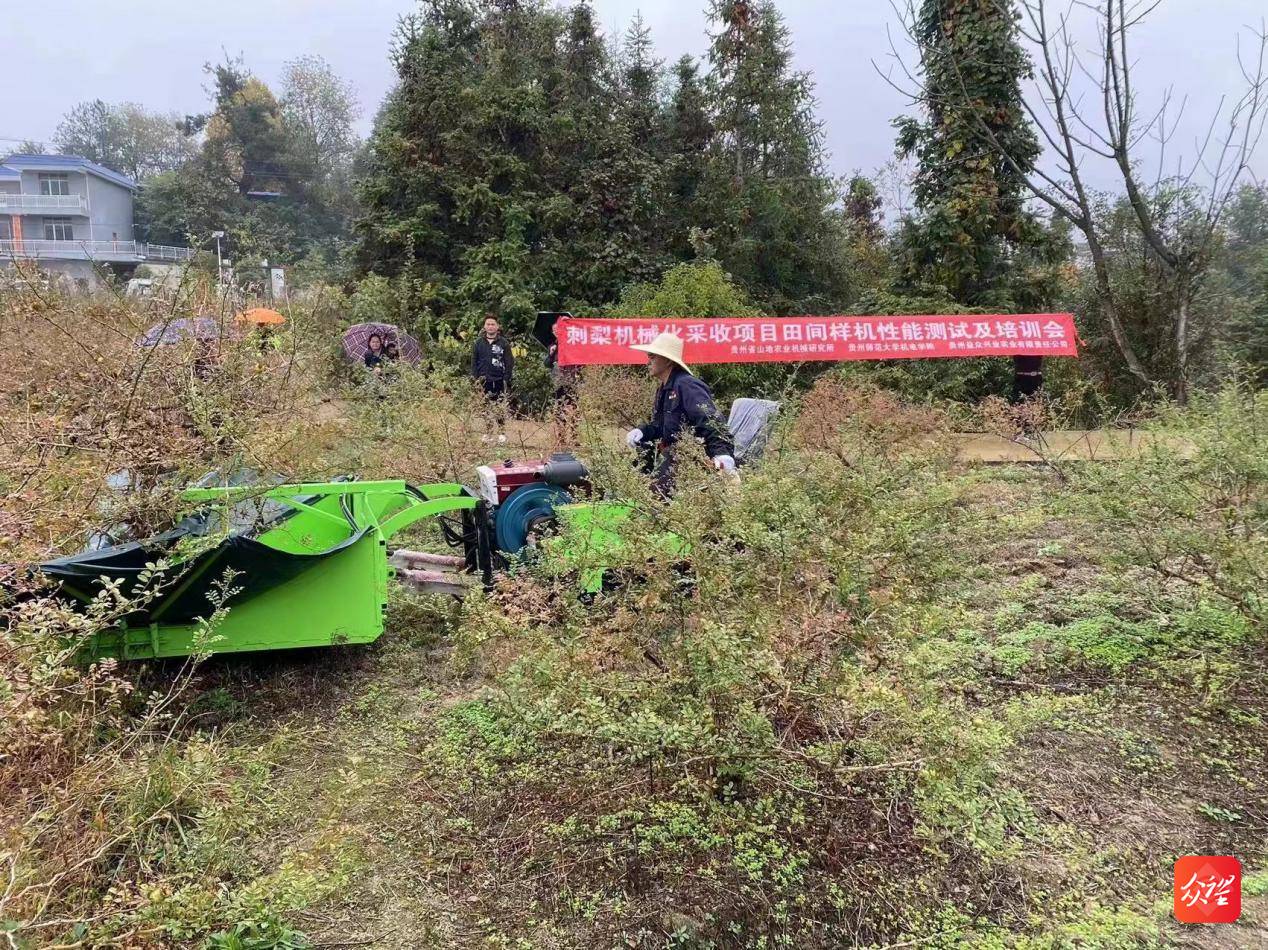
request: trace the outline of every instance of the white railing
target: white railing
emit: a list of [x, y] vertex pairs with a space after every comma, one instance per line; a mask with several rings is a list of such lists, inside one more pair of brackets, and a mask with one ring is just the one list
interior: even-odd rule
[[184, 262], [192, 259], [194, 251], [188, 248], [150, 244], [139, 244], [138, 247], [143, 248], [143, 256], [149, 260], [179, 262]]
[[84, 215], [88, 215], [88, 205], [86, 195], [50, 195], [6, 194], [0, 193], [0, 212], [17, 213], [48, 212], [68, 213]]
[[11, 240], [0, 241], [0, 257], [16, 257], [38, 259], [62, 259], [121, 261], [138, 261], [151, 260], [163, 262], [184, 262], [190, 260], [194, 253], [191, 249], [159, 245], [150, 245], [136, 241], [52, 240], [23, 240], [19, 241]]

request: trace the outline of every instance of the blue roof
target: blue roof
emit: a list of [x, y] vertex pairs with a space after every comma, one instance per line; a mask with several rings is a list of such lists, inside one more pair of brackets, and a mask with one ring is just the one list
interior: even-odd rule
[[16, 170], [0, 164], [0, 179], [15, 178], [20, 177], [20, 172]]
[[19, 154], [10, 156], [2, 163], [14, 169], [29, 168], [46, 168], [84, 171], [127, 188], [135, 190], [138, 186], [133, 179], [82, 157], [66, 155], [40, 155]]

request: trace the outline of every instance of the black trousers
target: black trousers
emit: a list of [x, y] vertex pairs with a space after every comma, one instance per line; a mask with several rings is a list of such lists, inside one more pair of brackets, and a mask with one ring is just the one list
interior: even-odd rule
[[498, 426], [504, 425], [506, 420], [508, 397], [506, 382], [502, 379], [492, 379], [484, 378], [482, 382], [483, 389], [493, 411], [496, 422]]
[[1014, 404], [1018, 404], [1035, 396], [1042, 389], [1043, 375], [1043, 360], [1041, 356], [1022, 355], [1013, 357], [1014, 369], [1013, 385], [1010, 400]]
[[635, 468], [644, 474], [651, 476], [651, 481], [653, 492], [665, 500], [673, 496], [675, 485], [676, 463], [674, 447], [670, 445], [645, 443], [638, 447], [635, 464]]
[[1014, 404], [1018, 404], [1031, 398], [1040, 392], [1042, 385], [1042, 373], [1035, 373], [1031, 374], [1015, 374], [1010, 401]]

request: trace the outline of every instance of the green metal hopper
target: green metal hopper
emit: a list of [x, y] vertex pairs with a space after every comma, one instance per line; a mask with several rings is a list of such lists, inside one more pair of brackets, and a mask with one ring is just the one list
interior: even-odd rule
[[[424, 518], [460, 513], [464, 530], [451, 534], [450, 542], [464, 544], [467, 565], [488, 575], [492, 567], [485, 534], [475, 528], [483, 502], [459, 484], [412, 485], [398, 480], [291, 484], [268, 487], [199, 488], [186, 491], [182, 497], [205, 507], [172, 531], [147, 541], [118, 545], [44, 563], [37, 570], [60, 584], [61, 594], [86, 605], [110, 585], [139, 605], [116, 629], [99, 633], [87, 647], [89, 655], [135, 659], [373, 642], [383, 632], [390, 567], [386, 551], [388, 539]], [[269, 503], [282, 510], [251, 530], [233, 530], [227, 511], [244, 502]], [[227, 589], [226, 612], [208, 639], [201, 619], [211, 615], [218, 592]], [[142, 575], [161, 558], [170, 564], [157, 585], [144, 586]]]

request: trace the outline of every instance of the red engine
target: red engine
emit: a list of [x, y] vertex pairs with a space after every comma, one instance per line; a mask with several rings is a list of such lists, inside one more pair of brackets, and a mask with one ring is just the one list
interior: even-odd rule
[[519, 461], [508, 460], [492, 465], [480, 466], [477, 470], [479, 478], [479, 495], [493, 508], [501, 506], [513, 492], [527, 485], [544, 484], [564, 487], [585, 485], [589, 473], [583, 464], [569, 453], [558, 453], [547, 459]]

